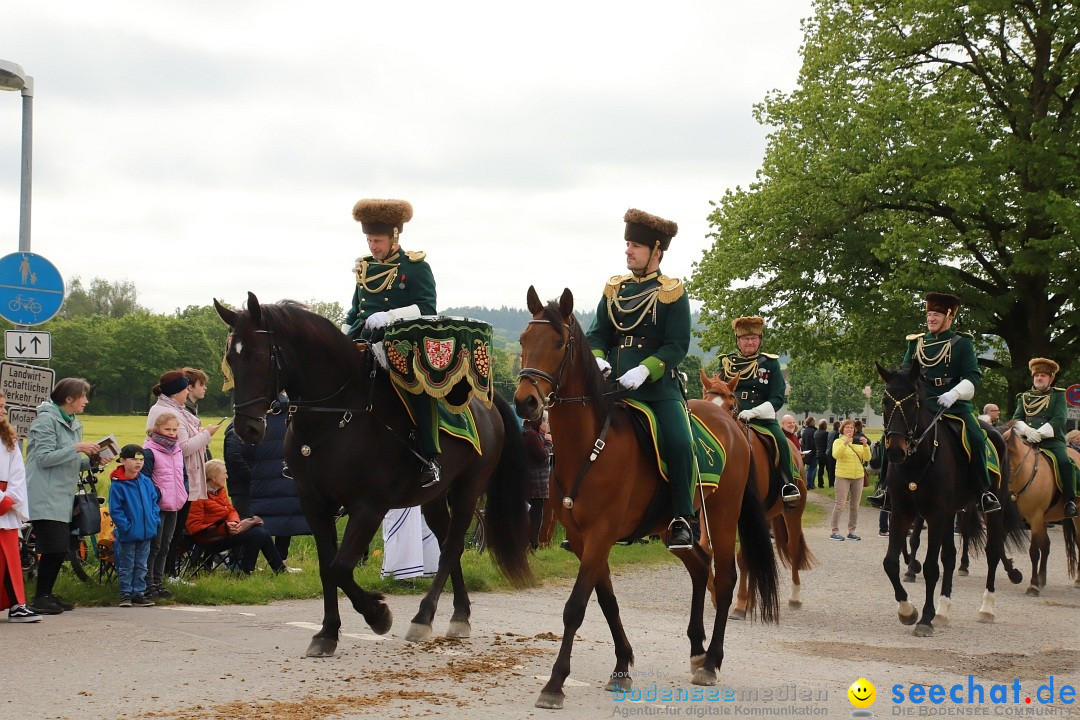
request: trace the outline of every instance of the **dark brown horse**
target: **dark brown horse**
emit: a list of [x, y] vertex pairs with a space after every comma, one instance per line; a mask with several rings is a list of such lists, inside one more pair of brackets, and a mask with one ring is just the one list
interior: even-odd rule
[[[249, 292], [246, 310], [231, 310], [214, 301], [217, 312], [231, 329], [226, 359], [235, 377], [234, 430], [243, 441], [256, 444], [263, 436], [269, 403], [284, 389], [290, 400], [290, 422], [284, 442], [285, 458], [298, 489], [301, 504], [316, 541], [324, 602], [323, 625], [307, 649], [307, 656], [324, 657], [335, 653], [340, 631], [337, 588], [341, 588], [355, 608], [378, 635], [390, 631], [393, 618], [381, 595], [364, 591], [353, 579], [353, 571], [388, 509], [421, 505], [427, 522], [441, 543], [438, 571], [405, 638], [418, 642], [429, 637], [437, 602], [448, 578], [453, 582], [454, 604], [449, 636], [469, 637], [470, 606], [460, 562], [466, 532], [479, 496], [487, 491], [487, 540], [499, 568], [518, 585], [529, 579], [525, 482], [528, 465], [517, 422], [508, 404], [499, 397], [490, 409], [474, 398], [471, 405], [483, 454], [478, 454], [469, 442], [450, 436], [442, 437], [441, 482], [425, 488], [418, 477], [420, 469], [407, 440], [412, 424], [388, 377], [364, 345], [357, 345], [326, 319], [292, 302], [263, 305]], [[342, 507], [349, 518], [339, 545], [335, 518]]]
[[[653, 452], [639, 444], [629, 410], [613, 401], [608, 383], [598, 370], [582, 328], [573, 314], [573, 295], [566, 289], [558, 302], [544, 306], [531, 286], [526, 297], [532, 318], [521, 338], [522, 372], [514, 398], [519, 416], [535, 419], [547, 407], [557, 461], [551, 481], [552, 491], [565, 500], [559, 505], [559, 518], [580, 564], [575, 586], [565, 606], [562, 644], [550, 678], [536, 702], [537, 708], [562, 708], [575, 632], [581, 625], [590, 595], [595, 592], [614, 639], [616, 662], [607, 690], [626, 690], [632, 685], [628, 667], [633, 663], [633, 651], [623, 629], [608, 563], [609, 550], [619, 539], [664, 532], [673, 515], [670, 497], [654, 504], [658, 492], [670, 492], [661, 479]], [[706, 650], [703, 611], [710, 559], [700, 546], [677, 551], [692, 579], [691, 614], [687, 633], [690, 639], [692, 682], [701, 685], [714, 685], [722, 660], [727, 613], [736, 580], [735, 541], [738, 530], [750, 569], [751, 592], [756, 594], [762, 618], [771, 622], [777, 618], [776, 563], [755, 484], [748, 482], [750, 449], [736, 423], [715, 404], [692, 400], [691, 409], [722, 442], [728, 457], [717, 489], [707, 497], [701, 512], [703, 532], [713, 548], [719, 609], [716, 614], [711, 641]]]
[[[799, 502], [790, 507], [785, 504], [778, 493], [773, 502], [764, 508], [766, 518], [771, 524], [777, 552], [782, 563], [791, 569], [792, 592], [788, 602], [790, 608], [802, 607], [800, 571], [811, 569], [817, 561], [806, 544], [802, 526], [802, 518], [807, 500], [807, 492], [801, 455], [792, 443], [790, 449], [800, 474], [794, 480], [800, 491]], [[770, 471], [772, 464], [771, 450], [756, 433], [743, 424], [743, 430], [750, 443], [754, 459], [754, 477], [759, 495], [765, 503], [769, 493]], [[738, 409], [735, 393], [738, 377], [726, 382], [718, 376], [710, 378], [700, 371], [704, 399], [717, 404], [728, 412], [734, 420]], [[745, 618], [749, 597], [746, 585], [746, 577], [744, 573], [740, 578], [737, 600], [731, 611], [731, 617], [737, 619]], [[740, 549], [738, 560], [740, 570], [744, 569], [744, 558]]]

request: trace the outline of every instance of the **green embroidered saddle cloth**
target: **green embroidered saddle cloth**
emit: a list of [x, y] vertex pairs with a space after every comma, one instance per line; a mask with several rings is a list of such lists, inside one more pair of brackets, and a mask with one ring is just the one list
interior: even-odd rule
[[[481, 448], [472, 407], [467, 405], [459, 412], [453, 412], [441, 402], [433, 404], [438, 408], [438, 432], [467, 441], [472, 445], [478, 455], [482, 455]], [[431, 402], [428, 398], [407, 393], [392, 382], [391, 386], [411, 417], [416, 418], [416, 411], [411, 407], [412, 403], [426, 403]]]
[[1040, 453], [1052, 469], [1054, 480], [1059, 491], [1064, 493], [1064, 488], [1062, 482], [1062, 477], [1060, 469], [1058, 465], [1057, 458], [1048, 450], [1043, 448], [1039, 448]]
[[395, 386], [415, 395], [425, 394], [438, 399], [440, 406], [444, 405], [453, 413], [461, 412], [475, 395], [490, 409], [494, 399], [492, 357], [492, 326], [484, 321], [446, 316], [425, 316], [420, 318], [395, 322], [387, 326], [383, 341], [391, 371], [390, 375]]
[[[986, 462], [989, 473], [994, 477], [990, 480], [993, 486], [1000, 487], [1002, 478], [1000, 460], [996, 446], [988, 439], [984, 430], [980, 429], [983, 435], [986, 452]], [[946, 426], [958, 433], [969, 464], [971, 463], [971, 449], [969, 436], [963, 419], [955, 415], [945, 414], [941, 417], [953, 421]]]
[[[770, 451], [772, 459], [770, 475], [770, 479], [780, 480], [776, 472], [780, 465], [780, 458], [779, 449], [777, 446], [778, 438], [766, 427], [751, 421], [748, 425], [763, 441], [765, 445]], [[793, 450], [791, 450], [791, 458], [790, 477], [794, 479], [800, 476], [798, 469], [794, 461]]]
[[[703, 485], [717, 486], [726, 461], [726, 452], [722, 444], [699, 418], [691, 413], [690, 422], [695, 453], [696, 467], [696, 481]], [[621, 400], [641, 422], [651, 439], [651, 447], [662, 477], [667, 482], [667, 465], [660, 452], [657, 431], [657, 422], [654, 414], [646, 404], [632, 399]]]

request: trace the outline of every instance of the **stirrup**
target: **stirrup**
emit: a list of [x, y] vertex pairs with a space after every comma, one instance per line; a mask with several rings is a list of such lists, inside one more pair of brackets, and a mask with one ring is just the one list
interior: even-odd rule
[[891, 513], [891, 504], [889, 500], [889, 496], [887, 491], [884, 491], [878, 494], [871, 495], [866, 498], [869, 505], [883, 512]]
[[787, 482], [782, 486], [781, 495], [784, 503], [798, 503], [801, 497], [801, 492], [799, 491], [798, 486], [791, 482]]
[[[668, 550], [683, 549], [688, 549], [693, 547], [693, 534], [688, 521], [684, 518], [680, 516], [675, 516], [669, 524], [668, 528], [669, 534], [666, 546]], [[684, 536], [679, 533], [684, 533]]]
[[421, 472], [421, 478], [428, 477], [432, 478], [427, 482], [422, 484], [420, 488], [428, 488], [440, 482], [441, 476], [441, 468], [439, 464], [435, 459], [426, 460], [426, 465]]
[[1064, 503], [1064, 518], [1067, 519], [1075, 518], [1077, 515], [1077, 509], [1076, 505], [1075, 500], [1070, 500]]
[[980, 506], [984, 514], [996, 512], [1001, 510], [1001, 506], [999, 501], [991, 491], [988, 490], [983, 492], [980, 498]]

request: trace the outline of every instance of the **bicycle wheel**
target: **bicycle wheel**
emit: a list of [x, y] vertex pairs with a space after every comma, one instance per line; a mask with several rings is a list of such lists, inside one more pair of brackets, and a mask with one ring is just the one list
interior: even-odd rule
[[473, 517], [465, 538], [465, 547], [474, 550], [479, 553], [484, 551], [486, 547], [486, 524], [483, 509], [476, 508], [473, 512]]

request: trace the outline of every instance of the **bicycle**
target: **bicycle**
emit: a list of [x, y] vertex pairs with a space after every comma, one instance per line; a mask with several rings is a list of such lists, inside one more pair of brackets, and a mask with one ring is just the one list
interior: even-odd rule
[[40, 314], [42, 310], [42, 305], [30, 296], [24, 300], [20, 292], [8, 304], [9, 309], [16, 312], [22, 309], [24, 309], [35, 315]]

